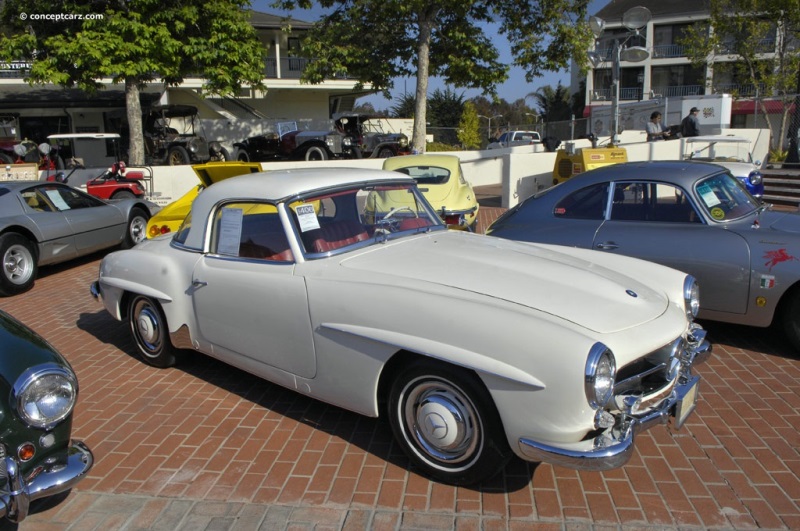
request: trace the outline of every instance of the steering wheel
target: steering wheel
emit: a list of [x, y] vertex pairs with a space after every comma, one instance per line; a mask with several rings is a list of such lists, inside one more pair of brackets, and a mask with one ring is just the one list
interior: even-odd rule
[[408, 211], [413, 214], [415, 218], [419, 218], [419, 214], [408, 206], [402, 206], [397, 208], [392, 209], [387, 213], [383, 216], [382, 221], [387, 220], [392, 217], [399, 212], [404, 211]]

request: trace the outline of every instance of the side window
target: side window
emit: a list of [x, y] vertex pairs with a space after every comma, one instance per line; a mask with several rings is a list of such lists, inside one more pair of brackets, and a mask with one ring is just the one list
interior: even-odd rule
[[82, 193], [67, 186], [55, 185], [45, 185], [38, 188], [55, 207], [57, 210], [62, 211], [77, 209], [88, 208], [105, 205], [102, 201]]
[[691, 223], [699, 223], [701, 219], [697, 215], [686, 194], [682, 189], [673, 185], [664, 183], [646, 183], [624, 182], [614, 184], [614, 198], [610, 220]]
[[600, 220], [604, 219], [605, 209], [607, 202], [609, 183], [602, 183], [584, 188], [574, 192], [563, 199], [554, 207], [554, 216], [558, 218], [574, 219]]
[[283, 227], [275, 206], [270, 204], [240, 202], [225, 205], [216, 212], [213, 228], [211, 252], [216, 254], [278, 262], [293, 262], [294, 258], [289, 246]]
[[20, 192], [20, 194], [30, 209], [39, 212], [51, 212], [55, 210], [50, 204], [42, 192], [36, 188], [30, 188]]

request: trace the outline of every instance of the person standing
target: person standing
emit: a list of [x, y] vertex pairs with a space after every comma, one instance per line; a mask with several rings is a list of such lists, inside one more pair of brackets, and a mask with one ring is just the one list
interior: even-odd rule
[[650, 116], [650, 120], [646, 125], [647, 141], [653, 141], [664, 140], [671, 134], [662, 123], [662, 114], [658, 111], [654, 111]]
[[688, 115], [682, 120], [681, 127], [682, 131], [681, 132], [683, 137], [695, 137], [700, 135], [699, 120], [697, 116], [700, 110], [696, 107], [692, 107]]

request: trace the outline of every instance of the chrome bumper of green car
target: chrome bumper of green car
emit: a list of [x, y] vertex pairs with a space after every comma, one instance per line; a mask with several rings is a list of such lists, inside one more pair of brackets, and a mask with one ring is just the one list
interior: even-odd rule
[[13, 522], [20, 522], [28, 516], [29, 506], [32, 501], [64, 492], [70, 489], [87, 474], [94, 464], [93, 454], [83, 442], [73, 440], [71, 444], [63, 453], [48, 458], [38, 465], [25, 478], [21, 474], [18, 461], [12, 456], [5, 455], [0, 473], [0, 517], [5, 517]]

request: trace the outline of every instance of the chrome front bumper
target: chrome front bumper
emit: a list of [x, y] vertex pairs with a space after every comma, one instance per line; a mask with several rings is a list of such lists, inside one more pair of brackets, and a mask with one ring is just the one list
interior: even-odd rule
[[6, 456], [3, 463], [2, 480], [0, 487], [0, 517], [4, 516], [14, 522], [20, 522], [28, 516], [30, 502], [45, 497], [61, 493], [70, 489], [86, 475], [94, 464], [93, 454], [83, 442], [73, 440], [70, 447], [61, 454], [48, 458], [33, 470], [26, 479], [22, 477], [17, 460], [11, 456]]
[[677, 383], [666, 398], [640, 415], [634, 415], [620, 411], [613, 414], [616, 419], [615, 425], [594, 438], [572, 443], [544, 443], [525, 437], [519, 438], [519, 450], [530, 461], [545, 462], [575, 469], [601, 471], [620, 467], [626, 464], [633, 454], [635, 435], [656, 425], [672, 422], [675, 429], [679, 429], [695, 409], [699, 386], [699, 376], [691, 376], [691, 369], [693, 365], [707, 360], [713, 350], [706, 338], [706, 331], [694, 323], [687, 338], [686, 348], [681, 357], [681, 370]]

